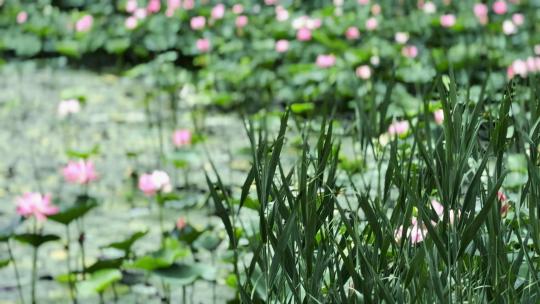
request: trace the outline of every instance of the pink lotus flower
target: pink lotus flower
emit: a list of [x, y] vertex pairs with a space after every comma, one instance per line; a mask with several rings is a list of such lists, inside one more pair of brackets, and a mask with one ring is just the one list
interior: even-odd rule
[[138, 6], [137, 0], [128, 0], [126, 3], [126, 12], [133, 13], [134, 13]]
[[373, 4], [371, 8], [371, 13], [376, 16], [380, 14], [381, 12], [381, 6], [378, 4]]
[[237, 28], [241, 28], [245, 27], [248, 23], [248, 17], [244, 15], [239, 15], [241, 16], [237, 16], [235, 23], [235, 24]]
[[406, 44], [409, 39], [409, 34], [405, 32], [396, 32], [394, 36], [395, 41], [399, 44]]
[[161, 8], [161, 0], [150, 0], [147, 6], [147, 10], [150, 14], [159, 12]]
[[266, 0], [264, 1], [266, 6], [267, 4], [268, 6], [277, 4], [277, 0]]
[[275, 48], [276, 52], [281, 53], [283, 53], [287, 51], [289, 47], [289, 41], [282, 39], [277, 41], [276, 40]]
[[81, 160], [77, 161], [70, 161], [63, 169], [63, 175], [65, 180], [70, 183], [81, 184], [87, 184], [90, 182], [97, 180], [97, 175], [95, 171], [94, 164], [90, 161]]
[[[444, 216], [444, 208], [442, 204], [438, 201], [434, 199], [431, 202], [432, 207], [436, 213], [439, 218], [439, 220], [443, 220]], [[456, 210], [450, 209], [448, 210], [449, 216], [449, 221], [450, 225], [454, 224], [455, 220], [459, 219], [461, 214], [460, 210], [454, 211]], [[432, 222], [433, 225], [436, 225], [436, 223]]]
[[432, 207], [440, 219], [442, 219], [444, 215], [444, 208], [440, 202], [434, 199], [432, 199], [431, 202]]
[[311, 40], [312, 36], [311, 34], [311, 30], [310, 30], [306, 28], [300, 28], [297, 32], [296, 37], [298, 41], [307, 41]]
[[396, 121], [389, 126], [388, 130], [388, 134], [392, 136], [397, 135], [403, 135], [407, 133], [409, 129], [409, 125], [408, 121]]
[[281, 22], [285, 21], [289, 19], [289, 12], [283, 6], [279, 5], [275, 7], [276, 19]]
[[507, 197], [504, 193], [503, 191], [499, 190], [497, 193], [497, 197], [500, 202], [503, 203], [507, 201]]
[[510, 208], [510, 204], [506, 203], [503, 203], [501, 206], [500, 211], [501, 217], [504, 218], [506, 217]]
[[473, 7], [473, 11], [476, 17], [487, 16], [488, 14], [488, 8], [486, 4], [482, 3], [476, 3]]
[[232, 9], [233, 13], [238, 14], [242, 14], [244, 10], [244, 9], [243, 5], [239, 4], [234, 4], [236, 5], [233, 5]]
[[320, 68], [328, 68], [334, 65], [336, 61], [336, 59], [334, 55], [330, 54], [326, 55], [322, 54], [317, 56], [316, 63]]
[[26, 22], [28, 17], [28, 16], [27, 12], [23, 11], [22, 11], [18, 13], [16, 17], [16, 20], [18, 24], [22, 24]]
[[365, 24], [366, 28], [368, 31], [372, 31], [378, 28], [378, 22], [376, 18], [372, 17], [371, 17], [367, 19]]
[[199, 52], [208, 52], [210, 49], [211, 45], [210, 40], [205, 38], [201, 38], [196, 41], [196, 47]]
[[409, 125], [407, 121], [399, 121], [397, 122], [393, 122], [388, 128], [387, 133], [390, 135], [399, 135], [404, 134], [408, 131], [409, 127]]
[[507, 196], [505, 195], [503, 191], [499, 190], [497, 193], [497, 197], [499, 201], [501, 204], [500, 213], [502, 218], [506, 217], [508, 212], [510, 208], [510, 204], [508, 202]]
[[77, 32], [85, 32], [91, 29], [91, 28], [93, 24], [93, 17], [90, 15], [85, 15], [77, 21], [75, 27]]
[[125, 27], [130, 30], [131, 30], [137, 27], [138, 23], [137, 17], [131, 16], [127, 18], [126, 17], [125, 23]]
[[322, 25], [322, 21], [321, 19], [313, 18], [308, 18], [306, 24], [307, 28], [311, 30], [317, 29], [321, 27]]
[[409, 46], [404, 46], [402, 49], [402, 55], [408, 58], [416, 58], [418, 54], [418, 50], [416, 46], [412, 45], [407, 45]]
[[508, 9], [507, 5], [505, 1], [495, 1], [492, 6], [492, 8], [495, 14], [501, 15], [506, 13]]
[[190, 10], [194, 8], [195, 4], [194, 0], [184, 0], [183, 3], [183, 8], [186, 10]]
[[371, 0], [358, 0], [358, 2], [357, 0], [358, 4], [362, 5], [366, 5], [370, 3], [368, 2]]
[[147, 13], [146, 9], [142, 8], [137, 8], [133, 14], [136, 18], [141, 20], [146, 18], [147, 17]]
[[33, 193], [29, 192], [24, 194], [16, 199], [17, 205], [16, 212], [20, 215], [27, 218], [33, 216], [39, 221], [44, 221], [47, 217], [47, 216], [55, 214], [59, 212], [59, 208], [51, 204], [51, 195], [49, 194], [43, 195], [39, 193]]
[[182, 3], [181, 0], [168, 0], [167, 3], [167, 8], [165, 14], [168, 17], [170, 17], [174, 15], [174, 12], [180, 8]]
[[516, 13], [512, 15], [512, 21], [516, 26], [520, 26], [524, 24], [525, 18], [523, 14], [519, 13]]
[[520, 59], [518, 59], [513, 62], [511, 66], [512, 72], [513, 75], [517, 74], [524, 78], [527, 76], [528, 72], [527, 66], [526, 62]]
[[221, 19], [224, 17], [225, 13], [225, 5], [221, 3], [219, 3], [212, 8], [211, 15], [212, 19], [217, 20]]
[[424, 12], [424, 13], [428, 14], [432, 14], [436, 12], [437, 8], [435, 4], [433, 2], [429, 1], [428, 1], [421, 7]]
[[204, 28], [206, 24], [206, 20], [204, 16], [198, 16], [191, 18], [190, 23], [192, 29], [195, 30], [199, 30]]
[[64, 100], [59, 103], [58, 108], [58, 114], [60, 117], [64, 117], [71, 114], [75, 114], [79, 112], [81, 108], [80, 103], [77, 99], [70, 99], [68, 100]]
[[440, 17], [440, 23], [442, 27], [449, 28], [454, 26], [456, 22], [456, 18], [455, 15], [451, 14], [445, 14]]
[[535, 57], [534, 60], [536, 68], [537, 73], [539, 70], [540, 72], [540, 57]]
[[396, 242], [396, 243], [400, 243], [401, 240], [403, 235], [403, 225], [400, 225], [394, 232], [394, 238]]
[[176, 147], [180, 147], [185, 146], [191, 144], [192, 140], [192, 134], [190, 130], [186, 129], [179, 129], [181, 130], [176, 130], [173, 134], [173, 143]]
[[508, 80], [511, 80], [515, 75], [515, 71], [514, 73], [513, 69], [512, 65], [511, 65], [507, 67], [507, 76]]
[[186, 227], [187, 224], [184, 218], [183, 217], [179, 217], [177, 221], [176, 222], [176, 228], [179, 230], [181, 230]]
[[510, 20], [504, 20], [502, 26], [502, 30], [505, 35], [511, 35], [516, 33], [517, 32], [517, 28], [515, 24]]
[[350, 26], [352, 27], [347, 28], [345, 35], [348, 40], [355, 40], [359, 38], [360, 36], [360, 32], [358, 28], [356, 27]]
[[487, 24], [488, 20], [488, 8], [486, 4], [480, 3], [476, 3], [473, 8], [473, 11], [478, 21], [483, 25]]
[[442, 109], [438, 109], [433, 113], [435, 121], [436, 124], [441, 126], [444, 121], [444, 111]]
[[428, 233], [426, 227], [417, 223], [412, 225], [409, 230], [410, 238], [410, 242], [413, 244], [417, 244], [422, 242], [426, 237]]
[[527, 71], [529, 72], [533, 72], [533, 73], [538, 71], [537, 62], [537, 60], [533, 57], [528, 57], [526, 60]]
[[[420, 224], [417, 220], [415, 216], [411, 220], [411, 224], [412, 224], [408, 229], [405, 236], [409, 237], [411, 244], [417, 244], [423, 241], [427, 235], [427, 230], [424, 225]], [[394, 235], [395, 240], [399, 243], [401, 240], [402, 235], [403, 237], [403, 226], [400, 226], [395, 230]]]
[[158, 192], [171, 192], [172, 188], [169, 177], [167, 173], [163, 171], [156, 170], [149, 174], [144, 174], [139, 178], [138, 187], [145, 195], [150, 196], [155, 194]]
[[355, 72], [356, 76], [361, 79], [366, 80], [370, 78], [371, 78], [371, 73], [372, 75], [371, 69], [369, 66], [365, 65], [358, 66]]
[[307, 16], [302, 16], [295, 18], [292, 22], [292, 27], [297, 30], [301, 29], [302, 28], [307, 28], [309, 29], [307, 25], [308, 21], [310, 18]]
[[461, 215], [461, 211], [459, 209], [456, 211], [452, 209], [449, 209], [449, 221], [450, 225], [453, 225], [455, 221], [459, 219]]

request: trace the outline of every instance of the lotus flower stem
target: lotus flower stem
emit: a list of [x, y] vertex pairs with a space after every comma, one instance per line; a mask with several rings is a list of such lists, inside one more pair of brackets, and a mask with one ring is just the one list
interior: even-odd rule
[[70, 296], [73, 304], [77, 303], [74, 287], [71, 275], [72, 275], [71, 264], [70, 245], [71, 237], [70, 239], [69, 225], [65, 225], [66, 231], [66, 261], [68, 273], [68, 283], [70, 292]]
[[36, 288], [37, 270], [37, 266], [38, 248], [34, 246], [33, 250], [32, 263], [32, 269], [31, 288], [31, 303], [34, 304], [36, 303]]
[[77, 220], [77, 221], [79, 233], [78, 244], [79, 242], [81, 257], [81, 271], [83, 279], [85, 279], [86, 275], [85, 270], [86, 261], [85, 246], [85, 239], [84, 226], [83, 219], [81, 218]]
[[[34, 246], [33, 248], [32, 263], [31, 285], [31, 303], [34, 304], [36, 303], [36, 291], [37, 269], [38, 247]], [[33, 224], [33, 230], [34, 234], [37, 234], [38, 232], [37, 220], [34, 217]]]
[[16, 262], [13, 255], [10, 243], [10, 240], [7, 241], [7, 246], [8, 250], [9, 258], [13, 266], [15, 274], [17, 287], [18, 292], [20, 300], [21, 303], [24, 304], [25, 303], [24, 298], [20, 281], [20, 277], [17, 266]]

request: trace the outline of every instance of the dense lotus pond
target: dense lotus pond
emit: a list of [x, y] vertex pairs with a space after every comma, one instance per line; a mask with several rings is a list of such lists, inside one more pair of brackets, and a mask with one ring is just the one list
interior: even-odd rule
[[[53, 200], [59, 204], [73, 200], [78, 189], [63, 182], [61, 170], [68, 158], [65, 152], [69, 149], [87, 149], [99, 145], [99, 154], [94, 160], [99, 177], [97, 182], [90, 184], [88, 191], [99, 200], [99, 206], [85, 216], [87, 246], [86, 263], [90, 265], [99, 259], [117, 257], [119, 251], [100, 247], [116, 241], [121, 241], [136, 231], [148, 230], [148, 234], [134, 245], [133, 251], [136, 255], [159, 248], [159, 227], [155, 203], [133, 189], [131, 174], [136, 170], [154, 167], [157, 143], [156, 131], [148, 128], [144, 110], [141, 106], [141, 86], [134, 81], [111, 74], [41, 66], [36, 62], [8, 64], [1, 69], [0, 123], [2, 130], [0, 134], [2, 161], [0, 165], [0, 224], [3, 228], [15, 219], [15, 197], [21, 193], [38, 189], [53, 195]], [[231, 180], [243, 175], [248, 165], [245, 154], [232, 152], [245, 148], [246, 142], [242, 136], [243, 128], [240, 120], [233, 116], [213, 113], [205, 116], [203, 125], [206, 136], [203, 144], [190, 148], [188, 174], [179, 170], [173, 174], [173, 180], [180, 188], [181, 200], [167, 204], [164, 214], [165, 229], [172, 229], [179, 218], [202, 229], [209, 225], [220, 227], [220, 220], [210, 215], [205, 191], [204, 168], [209, 166], [205, 151], [211, 151], [212, 159]], [[66, 271], [66, 253], [63, 242], [46, 243], [40, 250], [38, 273], [40, 278], [37, 292], [41, 303], [56, 303], [67, 300], [68, 288], [55, 280]], [[159, 290], [144, 280], [129, 287], [119, 283], [115, 290], [119, 303], [160, 303]], [[227, 245], [223, 243], [214, 253], [217, 258], [212, 263], [212, 254], [203, 252], [196, 258], [215, 266], [217, 282], [216, 294], [219, 304], [232, 297], [233, 292], [224, 282], [228, 273], [226, 264], [220, 262]], [[31, 248], [11, 242], [13, 253], [16, 258], [24, 293], [28, 295], [30, 287]], [[58, 102], [66, 92], [76, 91], [85, 96], [86, 100], [82, 111], [72, 117], [60, 118], [57, 112]], [[14, 270], [10, 266], [0, 269], [0, 303], [14, 303], [18, 301]], [[194, 285], [187, 288], [187, 296], [196, 299], [196, 303], [210, 303], [213, 296], [211, 283], [198, 280]], [[49, 221], [45, 226], [45, 232], [63, 235], [64, 227]], [[71, 237], [72, 259], [77, 257], [77, 240], [74, 230]], [[183, 289], [172, 284], [171, 291], [178, 299]], [[97, 294], [82, 298], [82, 302], [96, 303]], [[187, 114], [180, 118], [187, 126], [193, 125]], [[224, 238], [224, 232], [215, 228], [215, 233]], [[29, 226], [24, 224], [16, 231], [24, 231]], [[184, 188], [186, 174], [190, 185]], [[162, 137], [168, 143], [170, 134]]]

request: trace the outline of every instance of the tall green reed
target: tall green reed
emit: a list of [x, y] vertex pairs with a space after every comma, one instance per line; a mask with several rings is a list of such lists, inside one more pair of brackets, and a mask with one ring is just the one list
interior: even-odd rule
[[[527, 85], [511, 83], [503, 93], [490, 91], [486, 79], [476, 99], [471, 98], [470, 88], [459, 91], [451, 74], [437, 79], [423, 97], [424, 102], [415, 117], [401, 117], [410, 122], [411, 129], [408, 135], [392, 137], [386, 146], [377, 139], [392, 118], [383, 111], [366, 111], [357, 107], [354, 136], [368, 168], [359, 174], [341, 169], [339, 158], [342, 134], [333, 131], [333, 121], [323, 120], [315, 138], [311, 131], [315, 122], [300, 123], [301, 144], [294, 162], [289, 162], [283, 152], [291, 143], [288, 128], [289, 114], [283, 115], [279, 131], [273, 141], [265, 123], [246, 122], [246, 130], [251, 143], [252, 167], [237, 196], [223, 181], [214, 166], [215, 181], [207, 174], [207, 179], [218, 216], [222, 219], [234, 254], [234, 269], [240, 301], [248, 303], [417, 303], [537, 302], [539, 296], [537, 268], [540, 210], [537, 206], [539, 190], [538, 154], [540, 102], [534, 80]], [[442, 108], [445, 118], [442, 127], [434, 124], [431, 111], [435, 104]], [[408, 231], [416, 224], [425, 236], [422, 241], [415, 243]], [[508, 218], [501, 214], [501, 207], [508, 202], [501, 198], [501, 192], [508, 196], [513, 208]], [[432, 199], [440, 202], [445, 209], [439, 216], [431, 205]], [[516, 157], [525, 160], [525, 167], [517, 170], [511, 165]], [[377, 110], [386, 109], [389, 95], [383, 98]], [[516, 174], [524, 174], [527, 178], [513, 182]], [[250, 208], [256, 211], [256, 216], [248, 216]]]

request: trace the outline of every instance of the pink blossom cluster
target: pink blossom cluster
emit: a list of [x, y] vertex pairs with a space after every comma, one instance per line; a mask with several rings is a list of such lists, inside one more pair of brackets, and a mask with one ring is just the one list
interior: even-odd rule
[[372, 70], [370, 66], [366, 65], [360, 65], [362, 66], [358, 66], [355, 71], [356, 76], [361, 79], [364, 80], [370, 79], [372, 75]]
[[66, 116], [78, 113], [81, 109], [81, 106], [79, 100], [75, 99], [66, 99], [68, 100], [63, 100], [59, 103], [57, 111], [58, 111], [58, 115], [61, 117], [66, 117]]
[[67, 165], [62, 170], [64, 178], [67, 182], [77, 184], [87, 184], [98, 179], [98, 178], [93, 162], [88, 160], [79, 160], [77, 161], [69, 161]]
[[149, 196], [154, 195], [159, 192], [166, 193], [172, 191], [172, 187], [170, 179], [167, 173], [163, 171], [157, 170], [150, 173], [144, 174], [139, 178], [138, 187], [145, 195]]
[[174, 146], [178, 147], [182, 147], [188, 145], [190, 145], [192, 141], [192, 134], [190, 130], [188, 129], [179, 129], [174, 132], [172, 137]]
[[83, 16], [78, 20], [77, 21], [75, 25], [75, 28], [77, 32], [85, 32], [89, 31], [92, 27], [94, 20], [93, 16], [88, 14]]
[[295, 18], [292, 22], [292, 26], [297, 32], [296, 36], [297, 40], [302, 41], [307, 41], [311, 40], [312, 36], [312, 31], [321, 27], [322, 23], [322, 19], [313, 18], [306, 16], [302, 16]]
[[532, 73], [536, 73], [540, 71], [540, 57], [532, 57], [532, 56], [525, 59], [519, 59], [515, 60], [508, 66], [507, 71], [507, 75], [508, 79], [512, 79], [516, 76], [519, 76], [523, 78], [527, 77], [528, 74]]
[[22, 11], [18, 13], [16, 17], [16, 20], [18, 24], [22, 24], [26, 22], [28, 18], [28, 13], [26, 11]]
[[523, 25], [525, 21], [525, 18], [523, 14], [517, 13], [512, 15], [511, 19], [504, 20], [502, 24], [502, 30], [505, 35], [511, 35], [517, 33], [519, 27]]
[[409, 122], [405, 120], [401, 120], [403, 121], [397, 121], [392, 123], [388, 128], [387, 133], [391, 136], [398, 136], [405, 135], [409, 130]]
[[507, 197], [503, 191], [499, 190], [497, 193], [497, 197], [499, 201], [501, 203], [500, 214], [502, 218], [506, 217], [510, 208], [510, 205]]
[[320, 67], [321, 68], [328, 68], [333, 66], [336, 62], [336, 57], [332, 54], [320, 54], [322, 55], [318, 55], [316, 61], [316, 65]]
[[[409, 240], [413, 244], [417, 244], [425, 240], [426, 236], [427, 238], [428, 231], [425, 224], [420, 222], [417, 218], [413, 216], [411, 220], [411, 224], [408, 228], [405, 235]], [[442, 221], [444, 217], [444, 206], [437, 200], [433, 199], [431, 202], [432, 209], [434, 210], [437, 215], [439, 220]], [[455, 221], [459, 218], [461, 214], [459, 210], [455, 211], [452, 209], [448, 210], [449, 221], [450, 225], [454, 225]], [[394, 232], [394, 236], [395, 240], [399, 243], [402, 239], [404, 231], [403, 230], [404, 228], [401, 224]], [[436, 226], [437, 222], [431, 220], [431, 226]]]
[[277, 41], [276, 40], [275, 47], [276, 52], [281, 53], [283, 53], [287, 51], [289, 47], [289, 41], [284, 39], [281, 39]]
[[43, 221], [49, 216], [58, 213], [59, 209], [51, 203], [51, 195], [47, 194], [43, 195], [39, 193], [28, 192], [15, 199], [17, 204], [16, 211], [21, 216], [28, 218], [33, 216], [39, 221]]
[[289, 13], [287, 9], [280, 5], [277, 5], [275, 8], [276, 20], [280, 21], [278, 22], [283, 22], [289, 19], [290, 14]]
[[442, 125], [444, 121], [444, 113], [443, 109], [436, 109], [433, 114], [435, 122], [438, 125]]

